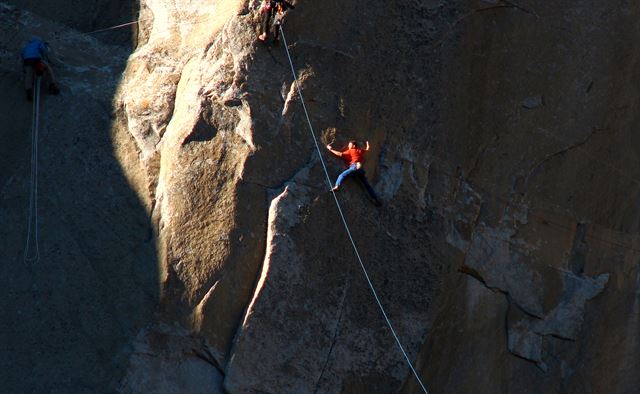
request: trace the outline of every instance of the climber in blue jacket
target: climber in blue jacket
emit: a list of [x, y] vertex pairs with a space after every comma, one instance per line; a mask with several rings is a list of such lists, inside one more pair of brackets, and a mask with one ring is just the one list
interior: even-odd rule
[[22, 52], [23, 65], [25, 76], [25, 81], [26, 97], [30, 102], [33, 98], [33, 88], [34, 76], [43, 76], [48, 78], [48, 89], [51, 94], [59, 94], [59, 89], [56, 83], [54, 74], [50, 66], [50, 50], [48, 44], [39, 38], [33, 38], [27, 43]]

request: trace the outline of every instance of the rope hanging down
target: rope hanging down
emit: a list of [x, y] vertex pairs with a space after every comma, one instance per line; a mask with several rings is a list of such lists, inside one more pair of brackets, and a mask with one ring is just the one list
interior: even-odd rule
[[[369, 276], [352, 236], [346, 220], [335, 192], [332, 189], [332, 194], [334, 199], [343, 224], [356, 256], [370, 289], [381, 312], [397, 344], [412, 372], [425, 394], [429, 394], [411, 362], [392, 324], [385, 311]], [[295, 83], [311, 134], [330, 189], [332, 185], [331, 180], [318, 143], [303, 97], [302, 92], [288, 48], [287, 42], [285, 36], [282, 26], [280, 26], [280, 31], [291, 68]]]
[[[41, 91], [41, 76], [36, 76], [33, 92], [33, 105], [31, 143], [32, 143], [31, 158], [30, 193], [29, 202], [29, 208], [28, 231], [26, 244], [24, 254], [24, 261], [30, 263], [34, 263], [38, 262], [40, 258], [39, 245], [38, 216], [38, 148], [40, 95]], [[33, 236], [33, 251], [32, 248], [32, 234]]]

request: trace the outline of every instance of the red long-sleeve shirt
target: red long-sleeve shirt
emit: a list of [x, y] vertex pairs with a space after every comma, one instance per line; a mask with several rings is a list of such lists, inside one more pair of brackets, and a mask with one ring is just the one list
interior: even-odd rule
[[358, 162], [362, 163], [363, 161], [365, 151], [363, 149], [355, 148], [350, 148], [352, 149], [347, 149], [342, 152], [341, 153], [341, 157], [345, 162], [349, 166]]

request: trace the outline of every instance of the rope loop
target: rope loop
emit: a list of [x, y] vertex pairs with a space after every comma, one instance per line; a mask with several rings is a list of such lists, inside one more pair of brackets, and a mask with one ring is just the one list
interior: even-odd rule
[[27, 229], [27, 239], [24, 254], [24, 263], [37, 263], [40, 258], [39, 244], [38, 213], [38, 150], [39, 128], [39, 117], [41, 85], [42, 76], [36, 76], [33, 86], [33, 105], [32, 124], [31, 141], [32, 145], [31, 156], [30, 190], [29, 205], [29, 213]]

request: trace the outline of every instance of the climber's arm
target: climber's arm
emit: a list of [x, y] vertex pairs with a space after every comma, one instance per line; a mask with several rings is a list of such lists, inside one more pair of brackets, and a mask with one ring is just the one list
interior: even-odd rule
[[332, 154], [338, 157], [342, 157], [342, 152], [332, 149], [332, 146], [330, 144], [325, 147], [332, 153]]

